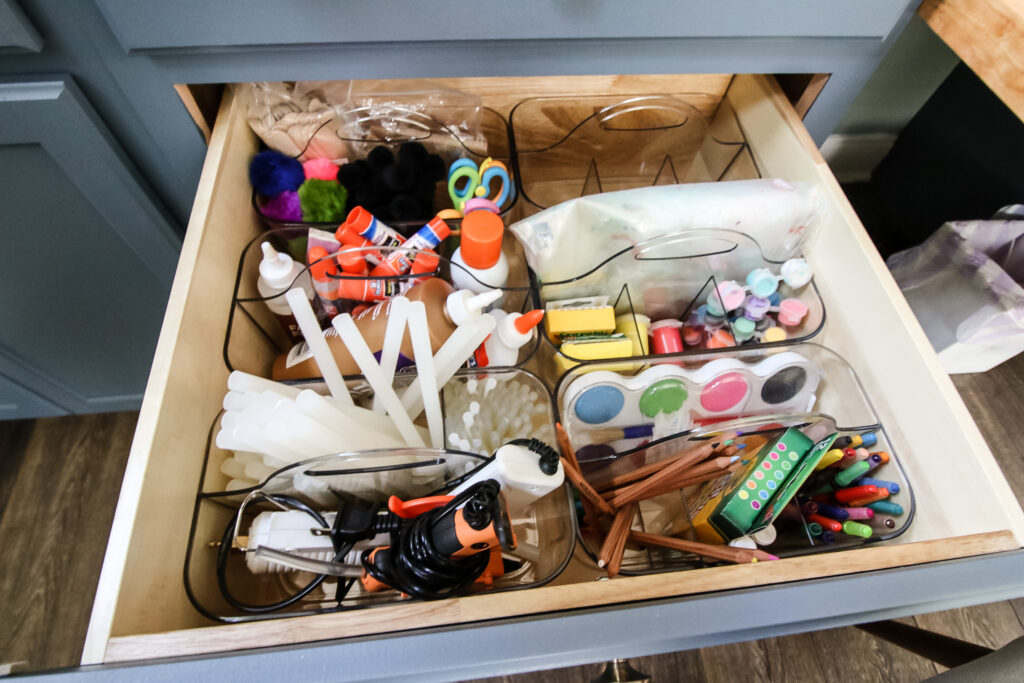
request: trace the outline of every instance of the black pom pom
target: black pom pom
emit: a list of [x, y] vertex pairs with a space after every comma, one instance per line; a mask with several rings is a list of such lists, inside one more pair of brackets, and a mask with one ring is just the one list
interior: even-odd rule
[[394, 164], [382, 170], [381, 177], [388, 188], [397, 194], [409, 190], [412, 186], [416, 175], [414, 169], [402, 164]]
[[362, 165], [355, 163], [348, 163], [340, 166], [337, 175], [337, 180], [348, 189], [351, 191], [361, 186], [370, 175], [370, 168], [368, 164]]
[[379, 220], [386, 223], [391, 220], [393, 220], [393, 216], [388, 202], [375, 204], [367, 209]]
[[378, 146], [369, 152], [366, 160], [375, 171], [381, 171], [388, 166], [394, 163], [394, 156], [391, 150], [384, 146]]
[[433, 207], [436, 191], [436, 182], [425, 176], [420, 176], [414, 184], [412, 192], [415, 198], [425, 206], [428, 211]]
[[399, 147], [398, 156], [399, 163], [409, 165], [417, 169], [422, 167], [426, 163], [429, 153], [422, 143], [416, 142], [406, 142]]
[[435, 182], [440, 181], [445, 179], [447, 174], [447, 168], [440, 156], [431, 153], [427, 158], [423, 171], [428, 178]]
[[361, 189], [361, 204], [364, 206], [376, 205], [387, 201], [390, 197], [392, 193], [387, 188], [381, 177], [376, 175], [369, 178]]
[[393, 216], [396, 220], [403, 221], [410, 221], [424, 217], [419, 203], [413, 196], [406, 194], [401, 194], [394, 197], [390, 204], [390, 209]]

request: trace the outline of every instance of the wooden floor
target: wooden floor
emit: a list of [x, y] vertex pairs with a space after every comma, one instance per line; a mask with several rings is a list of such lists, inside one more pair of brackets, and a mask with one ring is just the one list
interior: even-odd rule
[[[18, 662], [17, 672], [72, 666], [78, 663], [110, 525], [137, 415], [133, 412], [0, 423], [0, 649], [0, 664]], [[700, 682], [767, 681], [771, 683], [840, 680], [901, 682], [922, 680], [941, 670], [929, 661], [871, 637], [852, 627], [630, 660], [634, 667], [660, 681]], [[983, 375], [956, 376], [954, 380], [1018, 496], [1024, 505], [1024, 443], [1019, 436], [1024, 414], [1024, 359], [1023, 355]], [[911, 617], [906, 622], [993, 648], [1024, 634], [1024, 599]], [[588, 682], [604, 668], [597, 664], [487, 680], [511, 683]]]

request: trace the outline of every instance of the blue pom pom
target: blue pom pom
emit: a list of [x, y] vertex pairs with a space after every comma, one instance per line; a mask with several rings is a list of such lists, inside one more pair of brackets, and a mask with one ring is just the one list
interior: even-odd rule
[[276, 196], [283, 192], [297, 190], [305, 180], [305, 174], [301, 163], [297, 160], [272, 150], [266, 150], [257, 154], [250, 163], [249, 172], [250, 182], [258, 194], [270, 197]]

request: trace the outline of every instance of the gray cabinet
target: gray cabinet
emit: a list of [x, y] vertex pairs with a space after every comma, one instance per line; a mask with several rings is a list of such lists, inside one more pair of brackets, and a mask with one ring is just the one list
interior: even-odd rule
[[111, 136], [72, 81], [66, 78], [0, 80], [0, 239], [0, 372], [8, 377], [0, 386], [0, 402], [9, 394], [16, 408], [0, 412], [0, 417], [54, 414], [53, 405], [71, 413], [129, 409], [140, 404], [177, 258], [178, 237]]

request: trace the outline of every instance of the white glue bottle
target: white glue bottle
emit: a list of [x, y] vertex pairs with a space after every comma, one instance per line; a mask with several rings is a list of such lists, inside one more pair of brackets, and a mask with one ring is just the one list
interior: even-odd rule
[[501, 217], [485, 209], [480, 209], [466, 214], [462, 221], [460, 246], [452, 256], [451, 278], [454, 285], [458, 288], [480, 293], [493, 289], [499, 289], [505, 286], [509, 272], [508, 260], [502, 251], [504, 225]]
[[312, 301], [315, 295], [313, 285], [308, 273], [301, 264], [293, 260], [288, 254], [277, 252], [270, 243], [265, 241], [261, 245], [263, 259], [259, 266], [259, 277], [257, 286], [260, 296], [266, 299], [265, 304], [277, 317], [282, 326], [293, 340], [298, 341], [303, 338], [297, 323], [284, 296], [284, 292], [295, 287], [301, 287], [307, 298]]
[[507, 367], [517, 365], [520, 348], [530, 342], [534, 336], [536, 327], [543, 318], [544, 311], [540, 309], [530, 311], [525, 314], [513, 313], [509, 314], [501, 309], [495, 309], [486, 314], [495, 318], [497, 322], [495, 330], [476, 351], [473, 358], [477, 367]]

